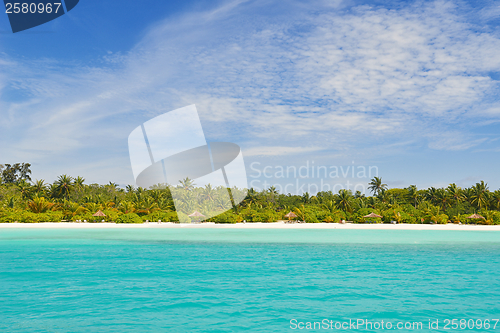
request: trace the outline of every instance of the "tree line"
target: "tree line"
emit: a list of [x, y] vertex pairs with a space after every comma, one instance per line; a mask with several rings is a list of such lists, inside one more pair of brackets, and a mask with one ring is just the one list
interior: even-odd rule
[[[465, 223], [500, 224], [500, 190], [491, 191], [485, 182], [481, 181], [468, 188], [462, 188], [454, 184], [441, 188], [419, 189], [414, 185], [404, 188], [389, 188], [380, 177], [374, 177], [369, 184], [370, 195], [344, 190], [334, 193], [327, 191], [312, 195], [306, 192], [301, 195], [279, 193], [274, 187], [259, 191], [249, 188], [242, 203], [235, 205], [227, 201], [227, 188], [209, 186], [199, 187], [189, 178], [172, 187], [158, 186], [146, 189], [129, 185], [121, 189], [116, 183], [101, 184], [86, 184], [84, 178], [61, 175], [52, 183], [47, 183], [43, 180], [31, 180], [30, 163], [0, 164], [0, 222], [49, 222], [86, 220], [125, 221], [190, 221], [186, 214], [176, 212], [171, 190], [184, 189], [189, 193], [181, 204], [190, 209], [219, 209], [225, 212], [207, 220], [220, 223], [253, 222], [273, 222], [286, 219], [285, 214], [294, 212], [295, 219], [307, 222], [338, 222], [343, 220], [358, 223], [374, 222], [423, 223]], [[98, 210], [104, 211], [105, 217], [93, 217]], [[364, 218], [371, 212], [383, 218]], [[467, 218], [474, 213], [479, 214], [482, 218]]]

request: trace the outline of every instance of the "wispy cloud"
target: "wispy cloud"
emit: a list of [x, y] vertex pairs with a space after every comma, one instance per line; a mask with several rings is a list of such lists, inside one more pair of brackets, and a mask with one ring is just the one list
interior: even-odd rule
[[[477, 133], [471, 120], [498, 119], [499, 81], [491, 78], [489, 72], [500, 71], [500, 40], [496, 33], [475, 25], [453, 2], [441, 1], [411, 4], [398, 9], [364, 6], [351, 7], [314, 2], [306, 8], [298, 2], [234, 1], [204, 12], [195, 12], [154, 24], [135, 47], [127, 52], [103, 55], [93, 67], [82, 67], [77, 64], [61, 64], [54, 60], [14, 60], [8, 56], [0, 57], [0, 79], [3, 138], [10, 143], [2, 147], [0, 153], [8, 160], [30, 159], [41, 165], [50, 165], [44, 174], [53, 173], [54, 167], [78, 165], [83, 158], [86, 164], [102, 165], [103, 159], [112, 163], [128, 163], [126, 139], [131, 129], [151, 117], [176, 108], [195, 103], [199, 110], [208, 139], [238, 142], [247, 156], [273, 156], [324, 151], [353, 155], [362, 150], [368, 155], [367, 144], [385, 146], [404, 136], [406, 141], [426, 143], [432, 149], [464, 150], [479, 145], [485, 140]], [[118, 182], [131, 182], [131, 172], [122, 167], [121, 174], [91, 173], [99, 181], [116, 177]]]
[[302, 153], [309, 153], [318, 151], [323, 149], [319, 147], [294, 147], [272, 146], [267, 147], [258, 147], [252, 148], [245, 150], [245, 156], [279, 156], [292, 155]]

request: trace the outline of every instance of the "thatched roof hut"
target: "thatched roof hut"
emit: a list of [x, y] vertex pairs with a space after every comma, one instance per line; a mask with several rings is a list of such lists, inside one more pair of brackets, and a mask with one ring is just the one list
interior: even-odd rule
[[284, 216], [288, 218], [289, 219], [298, 217], [297, 216], [297, 215], [291, 211]]
[[99, 210], [94, 214], [93, 215], [93, 216], [100, 217], [106, 217], [106, 215], [100, 210]]
[[467, 218], [474, 219], [485, 219], [484, 217], [480, 215], [475, 213], [476, 214], [473, 214], [467, 217]]
[[196, 211], [191, 214], [187, 216], [191, 217], [205, 217], [203, 214], [197, 211]]
[[382, 216], [376, 214], [372, 212], [372, 213], [369, 214], [365, 216], [362, 217], [366, 218], [382, 218]]

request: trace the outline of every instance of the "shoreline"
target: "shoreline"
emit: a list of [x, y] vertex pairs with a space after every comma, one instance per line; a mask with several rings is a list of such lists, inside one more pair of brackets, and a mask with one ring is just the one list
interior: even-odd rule
[[282, 222], [262, 223], [257, 222], [249, 223], [223, 224], [208, 223], [192, 224], [183, 224], [168, 222], [164, 222], [160, 223], [154, 222], [139, 224], [94, 223], [56, 222], [45, 222], [43, 223], [0, 223], [0, 229], [65, 229], [118, 229], [143, 228], [147, 229], [152, 228], [188, 228], [203, 229], [207, 228], [212, 229], [307, 229], [340, 229], [363, 230], [450, 230], [473, 231], [500, 231], [500, 225], [469, 225], [447, 224], [359, 224], [321, 223], [286, 224]]

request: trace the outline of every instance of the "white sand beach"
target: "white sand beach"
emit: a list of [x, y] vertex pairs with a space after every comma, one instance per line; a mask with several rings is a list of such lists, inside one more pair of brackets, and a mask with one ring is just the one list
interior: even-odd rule
[[204, 223], [190, 224], [183, 224], [167, 222], [158, 223], [154, 222], [139, 224], [92, 223], [56, 222], [48, 222], [44, 223], [0, 223], [0, 229], [23, 228], [44, 228], [65, 229], [70, 228], [93, 229], [97, 229], [134, 228], [208, 228], [239, 229], [337, 229], [382, 230], [456, 230], [479, 231], [500, 231], [500, 225], [469, 225], [447, 224], [438, 224], [434, 225], [426, 224], [352, 224], [348, 223], [344, 224], [334, 223], [300, 223], [290, 224], [281, 222], [269, 223], [247, 223], [225, 224]]

